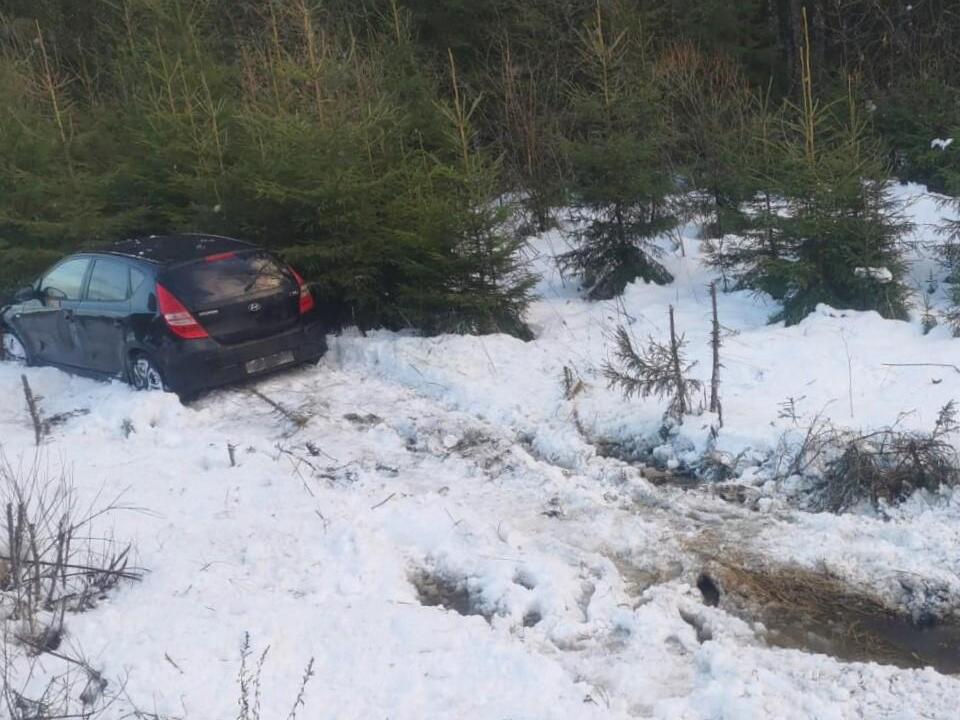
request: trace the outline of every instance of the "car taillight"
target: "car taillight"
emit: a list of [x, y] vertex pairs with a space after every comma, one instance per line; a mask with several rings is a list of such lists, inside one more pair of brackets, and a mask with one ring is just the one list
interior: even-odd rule
[[301, 276], [291, 267], [290, 270], [298, 284], [299, 288], [299, 311], [300, 315], [306, 314], [313, 309], [315, 305], [314, 300], [309, 288], [306, 284]]
[[171, 331], [178, 336], [184, 339], [196, 339], [207, 338], [208, 334], [187, 309], [172, 293], [158, 283], [155, 288], [158, 302], [159, 311]]

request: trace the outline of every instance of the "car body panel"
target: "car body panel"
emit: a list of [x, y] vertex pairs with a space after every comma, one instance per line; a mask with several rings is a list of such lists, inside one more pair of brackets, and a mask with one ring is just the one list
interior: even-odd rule
[[9, 314], [8, 324], [15, 329], [30, 352], [33, 359], [38, 362], [73, 367], [82, 366], [82, 360], [78, 334], [74, 319], [74, 312], [80, 302], [63, 300], [41, 300], [37, 299], [16, 307]]
[[[317, 361], [327, 350], [326, 335], [321, 323], [315, 322], [301, 325], [280, 334], [254, 340], [228, 347], [223, 346], [213, 340], [171, 340], [160, 347], [153, 356], [163, 368], [165, 381], [171, 389], [182, 396], [189, 397], [200, 391], [238, 382], [298, 364]], [[246, 366], [248, 362], [267, 358], [287, 352], [292, 353], [292, 359], [282, 364], [249, 371]]]
[[86, 366], [93, 371], [116, 376], [122, 376], [126, 370], [125, 353], [129, 331], [128, 317], [130, 312], [129, 300], [120, 302], [102, 302], [93, 307], [86, 303], [81, 304], [74, 313], [74, 322]]

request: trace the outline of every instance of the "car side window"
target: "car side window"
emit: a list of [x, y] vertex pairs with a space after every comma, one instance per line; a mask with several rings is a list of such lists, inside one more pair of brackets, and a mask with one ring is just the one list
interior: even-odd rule
[[129, 297], [129, 268], [124, 264], [113, 260], [97, 259], [93, 268], [87, 290], [86, 300], [101, 302], [123, 302]]
[[131, 296], [138, 291], [140, 287], [146, 279], [146, 274], [137, 269], [132, 267], [129, 269], [130, 275], [130, 292]]
[[56, 294], [58, 299], [71, 300], [79, 300], [82, 292], [83, 282], [90, 260], [86, 258], [76, 258], [64, 262], [56, 267], [42, 279], [40, 287], [42, 292]]

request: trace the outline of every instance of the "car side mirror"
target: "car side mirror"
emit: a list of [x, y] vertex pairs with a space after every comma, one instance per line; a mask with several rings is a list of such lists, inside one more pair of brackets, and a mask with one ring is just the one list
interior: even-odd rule
[[39, 294], [33, 286], [28, 286], [18, 289], [14, 295], [14, 300], [19, 303], [27, 302], [38, 298]]
[[67, 299], [67, 294], [63, 291], [53, 287], [47, 287], [40, 290], [38, 294], [39, 297], [46, 306], [56, 308], [60, 307], [62, 302]]

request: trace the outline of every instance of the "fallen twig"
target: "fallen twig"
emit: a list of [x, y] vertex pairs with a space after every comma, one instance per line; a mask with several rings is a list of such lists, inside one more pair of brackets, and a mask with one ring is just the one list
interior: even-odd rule
[[310, 455], [316, 457], [321, 455], [335, 462], [339, 462], [338, 458], [335, 457], [326, 452], [315, 443], [311, 441], [306, 441], [305, 446]]
[[384, 505], [396, 496], [396, 492], [393, 492], [383, 500], [371, 507], [371, 510], [374, 510]]
[[42, 420], [45, 435], [50, 434], [51, 428], [58, 425], [64, 424], [66, 421], [75, 417], [81, 417], [89, 414], [90, 410], [86, 408], [79, 408], [74, 410], [58, 413]]
[[309, 422], [311, 417], [302, 413], [293, 411], [287, 408], [280, 403], [268, 397], [255, 388], [251, 388], [249, 392], [270, 406], [278, 413], [295, 425], [298, 429], [306, 426]]
[[164, 656], [168, 663], [172, 666], [183, 676], [184, 672], [175, 661], [171, 658], [169, 654], [165, 652]]
[[882, 363], [883, 366], [896, 367], [919, 367], [923, 366], [951, 368], [960, 375], [960, 368], [959, 366], [947, 363]]
[[[95, 573], [101, 575], [117, 577], [128, 580], [139, 581], [143, 579], [143, 571], [136, 569], [127, 570], [125, 565], [119, 568], [99, 568], [94, 566], [69, 563], [60, 561], [54, 562], [41, 560], [31, 557], [26, 561], [30, 566], [41, 567], [54, 567], [65, 570], [76, 570], [80, 573], [67, 573], [66, 576], [81, 576], [91, 573]], [[18, 561], [15, 557], [0, 554], [0, 562], [14, 563]], [[128, 552], [129, 548], [118, 556], [122, 561]]]
[[313, 463], [302, 456], [295, 453], [291, 450], [284, 447], [278, 443], [276, 446], [277, 450], [282, 454], [288, 456], [294, 460], [294, 465], [296, 469], [299, 463], [305, 464], [308, 467], [314, 472], [318, 472], [318, 467]]

